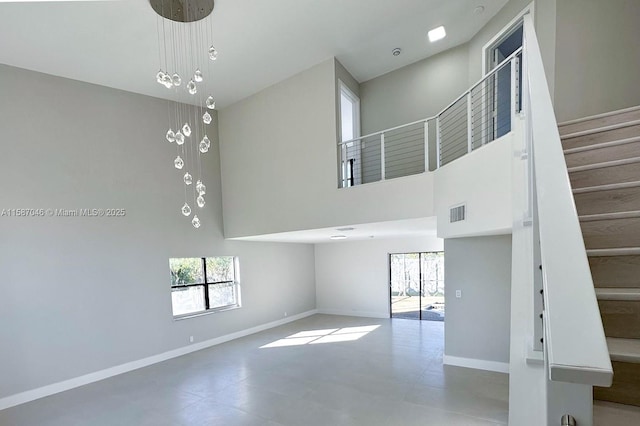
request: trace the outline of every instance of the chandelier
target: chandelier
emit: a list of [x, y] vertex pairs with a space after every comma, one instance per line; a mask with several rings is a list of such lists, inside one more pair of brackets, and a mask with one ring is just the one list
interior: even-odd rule
[[158, 15], [157, 20], [159, 70], [156, 75], [156, 81], [177, 96], [182, 92], [188, 94], [190, 105], [174, 102], [168, 102], [168, 124], [165, 139], [176, 146], [176, 156], [172, 164], [180, 173], [184, 188], [184, 203], [180, 210], [185, 217], [190, 218], [194, 228], [198, 228], [202, 225], [196, 211], [205, 207], [206, 186], [203, 182], [201, 157], [209, 151], [211, 142], [206, 133], [207, 126], [212, 123], [213, 118], [210, 112], [215, 109], [215, 100], [209, 89], [205, 76], [211, 76], [210, 65], [218, 58], [218, 53], [211, 41], [213, 32], [210, 18], [205, 20], [214, 9], [214, 0], [150, 0], [150, 5]]

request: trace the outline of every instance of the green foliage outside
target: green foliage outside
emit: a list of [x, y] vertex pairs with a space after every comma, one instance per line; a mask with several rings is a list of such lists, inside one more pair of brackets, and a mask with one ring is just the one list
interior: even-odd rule
[[[203, 266], [201, 258], [172, 258], [170, 261], [171, 285], [198, 284], [204, 283]], [[234, 277], [233, 256], [206, 258], [207, 278], [207, 282], [234, 281]]]

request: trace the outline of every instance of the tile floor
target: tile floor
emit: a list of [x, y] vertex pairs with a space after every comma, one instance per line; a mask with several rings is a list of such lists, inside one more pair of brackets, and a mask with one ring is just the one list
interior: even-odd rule
[[[396, 319], [392, 320], [316, 315], [311, 317], [211, 348], [9, 409], [0, 412], [0, 426], [95, 426], [290, 425], [297, 426], [326, 425], [487, 425], [506, 424], [508, 416], [508, 375], [442, 365], [444, 323]], [[613, 404], [597, 405], [596, 417], [602, 425], [611, 424], [610, 419], [633, 421], [640, 412], [634, 408], [625, 411]]]

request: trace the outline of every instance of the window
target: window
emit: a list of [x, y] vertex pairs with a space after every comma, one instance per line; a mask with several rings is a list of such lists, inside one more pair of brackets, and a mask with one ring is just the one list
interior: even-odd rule
[[356, 94], [349, 89], [343, 82], [339, 80], [340, 102], [340, 140], [347, 143], [341, 145], [341, 154], [340, 174], [341, 178], [340, 187], [349, 187], [360, 183], [356, 171], [355, 164], [359, 162], [360, 154], [359, 150], [360, 140], [352, 141], [360, 136], [360, 101]]
[[174, 318], [179, 318], [197, 315], [207, 312], [212, 312], [240, 307], [240, 289], [238, 277], [238, 262], [236, 257], [228, 256], [200, 258], [170, 258], [170, 264], [172, 303], [173, 314]]

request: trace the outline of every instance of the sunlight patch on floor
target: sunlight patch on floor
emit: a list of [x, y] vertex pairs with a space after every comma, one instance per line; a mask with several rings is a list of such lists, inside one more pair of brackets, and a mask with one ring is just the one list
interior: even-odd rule
[[262, 346], [259, 348], [267, 348], [295, 346], [310, 344], [316, 344], [355, 341], [363, 337], [381, 326], [379, 325], [373, 325], [369, 326], [363, 326], [316, 330], [311, 330], [299, 332], [287, 337]]

